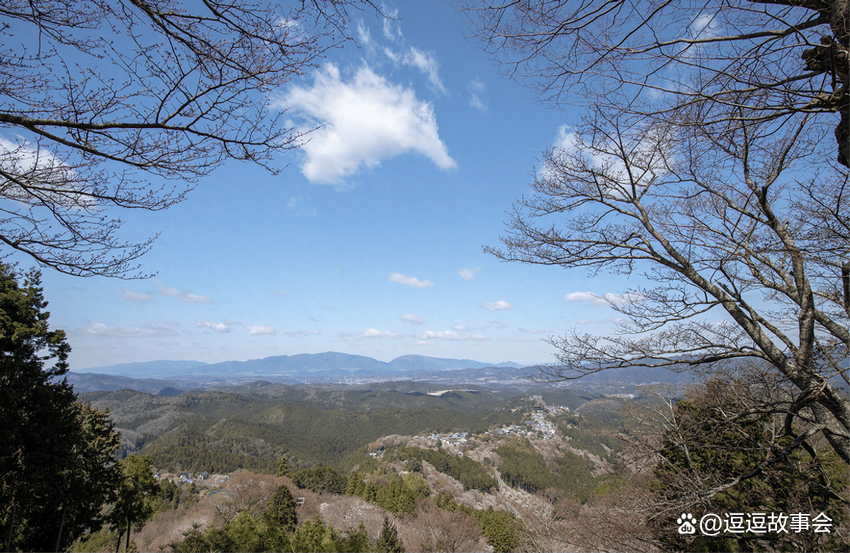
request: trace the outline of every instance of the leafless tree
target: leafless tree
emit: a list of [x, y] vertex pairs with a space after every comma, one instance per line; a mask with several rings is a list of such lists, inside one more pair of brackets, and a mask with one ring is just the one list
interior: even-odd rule
[[283, 124], [283, 111], [271, 108], [271, 96], [277, 88], [315, 66], [326, 51], [347, 41], [346, 28], [351, 8], [379, 10], [370, 0], [290, 0], [286, 7], [263, 1], [204, 0], [197, 2], [174, 0], [5, 0], [0, 7], [0, 238], [7, 256], [13, 249], [30, 255], [40, 263], [72, 275], [138, 276], [135, 261], [149, 249], [154, 237], [140, 243], [125, 242], [117, 235], [123, 221], [113, 215], [114, 208], [163, 210], [182, 200], [197, 181], [229, 159], [250, 161], [273, 172], [280, 169], [279, 153], [297, 147], [302, 135]]
[[534, 195], [517, 202], [504, 241], [505, 249], [484, 248], [504, 260], [639, 275], [658, 286], [639, 287], [609, 298], [610, 306], [625, 316], [614, 336], [600, 337], [576, 332], [549, 341], [558, 349], [559, 364], [543, 369], [543, 379], [558, 380], [607, 369], [628, 366], [663, 366], [682, 369], [733, 360], [757, 360], [768, 364], [800, 392], [799, 405], [811, 410], [817, 428], [846, 462], [850, 462], [850, 404], [829, 379], [834, 377], [850, 383], [846, 362], [850, 348], [850, 315], [838, 284], [843, 280], [837, 260], [850, 258], [850, 244], [841, 235], [850, 216], [847, 170], [841, 166], [812, 166], [807, 152], [824, 136], [808, 125], [809, 115], [799, 115], [781, 125], [741, 121], [721, 136], [696, 125], [689, 134], [662, 124], [613, 119], [600, 110], [568, 142], [546, 154], [532, 187]]
[[839, 163], [850, 167], [850, 126], [848, 84], [850, 29], [850, 2], [846, 0], [749, 0], [735, 3], [722, 0], [590, 0], [579, 2], [564, 0], [456, 0], [469, 21], [472, 33], [501, 64], [507, 75], [530, 83], [543, 99], [559, 104], [609, 105], [631, 113], [682, 124], [678, 111], [699, 105], [704, 118], [698, 123], [721, 128], [743, 118], [750, 120], [782, 119], [801, 112], [810, 113], [833, 126], [838, 141]]

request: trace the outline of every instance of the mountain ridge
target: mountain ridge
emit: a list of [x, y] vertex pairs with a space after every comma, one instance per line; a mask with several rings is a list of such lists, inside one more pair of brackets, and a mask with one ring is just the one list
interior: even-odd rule
[[208, 363], [187, 360], [183, 361], [165, 360], [110, 365], [73, 371], [79, 373], [94, 373], [110, 375], [155, 378], [183, 376], [293, 376], [306, 373], [322, 373], [328, 376], [396, 374], [400, 372], [475, 369], [491, 367], [508, 368], [523, 368], [519, 364], [508, 361], [494, 364], [465, 359], [438, 358], [419, 355], [403, 355], [386, 363], [370, 357], [329, 351], [325, 353], [284, 355], [241, 361], [225, 361], [217, 363]]

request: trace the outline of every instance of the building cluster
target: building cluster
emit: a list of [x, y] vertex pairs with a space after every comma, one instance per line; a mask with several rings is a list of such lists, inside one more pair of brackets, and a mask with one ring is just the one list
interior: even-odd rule
[[[540, 396], [532, 396], [531, 400], [535, 402], [530, 419], [525, 420], [523, 424], [517, 425], [508, 425], [490, 430], [487, 434], [498, 437], [519, 436], [535, 439], [551, 440], [555, 438], [556, 425], [549, 420], [549, 416], [559, 415], [570, 411], [569, 407], [547, 405]], [[414, 446], [418, 442], [423, 442], [427, 446], [435, 446], [437, 439], [445, 446], [457, 449], [468, 444], [471, 438], [467, 432], [458, 432], [454, 433], [433, 433], [423, 436], [414, 436], [408, 445]]]

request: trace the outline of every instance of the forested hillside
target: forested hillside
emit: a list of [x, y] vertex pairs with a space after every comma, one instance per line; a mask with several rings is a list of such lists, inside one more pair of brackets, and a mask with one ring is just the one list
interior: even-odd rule
[[163, 470], [206, 470], [212, 472], [229, 472], [241, 468], [267, 473], [273, 472], [279, 458], [286, 454], [293, 466], [305, 468], [317, 462], [338, 466], [347, 456], [382, 436], [393, 434], [412, 435], [429, 431], [453, 431], [483, 432], [491, 425], [517, 423], [523, 414], [512, 410], [529, 399], [521, 395], [506, 406], [498, 400], [500, 393], [488, 390], [450, 392], [435, 396], [420, 392], [324, 390], [256, 383], [238, 388], [239, 393], [216, 391], [186, 393], [173, 397], [162, 397], [129, 390], [84, 394], [85, 398], [101, 408], [108, 408], [122, 436], [121, 455], [133, 453], [151, 454]]

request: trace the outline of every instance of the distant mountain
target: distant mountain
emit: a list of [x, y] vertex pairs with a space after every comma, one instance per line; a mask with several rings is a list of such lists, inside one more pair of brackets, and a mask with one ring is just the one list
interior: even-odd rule
[[406, 355], [394, 359], [388, 363], [389, 366], [398, 371], [424, 371], [447, 370], [476, 369], [492, 367], [500, 367], [519, 368], [522, 366], [515, 363], [509, 362], [496, 364], [496, 365], [465, 359], [460, 360], [456, 359], [436, 358], [419, 355]]
[[203, 389], [209, 386], [209, 383], [157, 379], [151, 378], [138, 379], [124, 376], [93, 373], [78, 373], [71, 370], [67, 375], [67, 380], [78, 394], [96, 391], [115, 391], [123, 389], [130, 389], [145, 393], [156, 394], [167, 388], [184, 390], [191, 389]]
[[[229, 361], [211, 364], [194, 361], [157, 361], [116, 365], [87, 369], [79, 372], [140, 377], [169, 378], [193, 376], [232, 378], [253, 377], [298, 381], [322, 381], [352, 376], [361, 377], [370, 377], [382, 375], [394, 375], [405, 372], [448, 371], [487, 368], [495, 365], [469, 360], [447, 359], [413, 355], [399, 357], [387, 363], [369, 357], [335, 352], [315, 354], [284, 355], [244, 361]], [[504, 362], [494, 366], [512, 368], [519, 368], [518, 363]]]
[[163, 361], [137, 362], [124, 364], [120, 364], [84, 369], [73, 369], [77, 373], [91, 373], [115, 375], [123, 375], [135, 377], [160, 377], [175, 374], [190, 374], [197, 368], [206, 365], [206, 363], [197, 361]]

